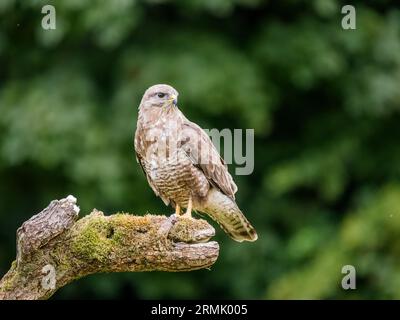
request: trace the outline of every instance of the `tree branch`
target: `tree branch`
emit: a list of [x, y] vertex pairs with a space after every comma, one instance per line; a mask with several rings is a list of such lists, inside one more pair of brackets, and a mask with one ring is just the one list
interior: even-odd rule
[[204, 220], [149, 215], [143, 216], [135, 216], [127, 214], [116, 214], [106, 217], [102, 212], [95, 210], [89, 215], [77, 221], [79, 210], [73, 195], [64, 199], [52, 201], [48, 207], [24, 223], [17, 231], [17, 258], [7, 273], [0, 281], [0, 299], [47, 299], [60, 288], [73, 281], [89, 274], [108, 272], [147, 271], [187, 271], [210, 267], [217, 260], [219, 251], [218, 242], [208, 241], [216, 231]]

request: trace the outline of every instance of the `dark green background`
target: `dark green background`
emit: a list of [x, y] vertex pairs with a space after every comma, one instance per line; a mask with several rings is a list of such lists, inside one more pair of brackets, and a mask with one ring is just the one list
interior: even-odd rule
[[[239, 189], [236, 200], [259, 232], [258, 242], [239, 244], [232, 241], [216, 226], [221, 249], [219, 259], [211, 269], [187, 273], [139, 273], [94, 275], [78, 281], [58, 291], [56, 298], [363, 298], [400, 298], [400, 14], [398, 1], [351, 1], [357, 11], [357, 30], [341, 29], [341, 6], [350, 2], [333, 0], [299, 0], [261, 1], [256, 0], [114, 1], [66, 0], [62, 1], [2, 0], [0, 4], [0, 275], [5, 273], [15, 256], [15, 231], [22, 223], [53, 200], [72, 194], [77, 197], [83, 215], [95, 207], [110, 214], [119, 211], [143, 214], [147, 212], [167, 214], [172, 213], [152, 192], [134, 158], [133, 138], [139, 101], [145, 89], [155, 83], [170, 83], [180, 92], [180, 107], [187, 116], [205, 128], [255, 128], [255, 171], [251, 176], [235, 176]], [[48, 32], [41, 28], [41, 6], [52, 3], [57, 9], [57, 30]], [[341, 287], [341, 268], [348, 263], [357, 269], [357, 290], [344, 291]]]

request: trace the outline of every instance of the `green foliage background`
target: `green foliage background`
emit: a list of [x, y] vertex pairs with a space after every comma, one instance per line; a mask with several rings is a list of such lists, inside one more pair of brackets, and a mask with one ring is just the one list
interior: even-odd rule
[[[55, 298], [284, 298], [400, 298], [400, 12], [397, 0], [352, 1], [357, 11], [357, 30], [342, 30], [340, 8], [349, 1], [327, 0], [187, 0], [183, 1], [93, 0], [24, 1], [2, 0], [0, 4], [0, 275], [5, 273], [15, 256], [15, 231], [22, 223], [53, 200], [73, 193], [78, 199], [83, 214], [95, 207], [109, 213], [121, 211], [143, 214], [147, 212], [167, 214], [172, 212], [153, 194], [134, 159], [133, 138], [139, 101], [145, 89], [155, 83], [170, 83], [179, 90], [181, 110], [204, 128], [255, 128], [255, 170], [252, 175], [235, 177], [239, 187], [237, 201], [260, 233], [257, 243], [241, 244], [233, 242], [216, 226], [221, 247], [220, 258], [212, 269], [188, 273], [143, 273], [96, 275], [78, 281], [62, 289]], [[41, 7], [52, 3], [57, 9], [57, 30], [45, 32], [41, 27]], [[341, 290], [341, 267], [347, 264], [355, 265], [357, 272], [357, 291]]]

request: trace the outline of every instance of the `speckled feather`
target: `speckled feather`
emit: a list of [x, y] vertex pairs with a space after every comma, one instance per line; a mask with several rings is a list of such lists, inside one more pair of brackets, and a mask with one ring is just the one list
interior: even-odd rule
[[[235, 195], [237, 187], [228, 171], [226, 164], [219, 154], [208, 135], [196, 124], [188, 120], [178, 108], [168, 97], [178, 97], [177, 90], [167, 85], [155, 85], [146, 91], [141, 101], [135, 137], [135, 145], [136, 157], [146, 176], [149, 184], [157, 196], [160, 196], [166, 205], [187, 207], [190, 196], [193, 202], [193, 209], [207, 214], [219, 223], [224, 230], [236, 241], [254, 241], [258, 238], [254, 229], [235, 203]], [[162, 98], [157, 96], [165, 94]]]

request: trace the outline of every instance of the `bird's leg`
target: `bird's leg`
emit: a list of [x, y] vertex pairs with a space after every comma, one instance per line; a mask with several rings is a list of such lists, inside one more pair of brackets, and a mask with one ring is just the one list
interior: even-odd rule
[[175, 213], [178, 217], [181, 213], [181, 209], [178, 203], [177, 205], [176, 203], [175, 208]]
[[192, 208], [192, 198], [190, 195], [188, 202], [186, 211], [184, 215], [182, 215], [186, 218], [192, 218], [191, 214]]

